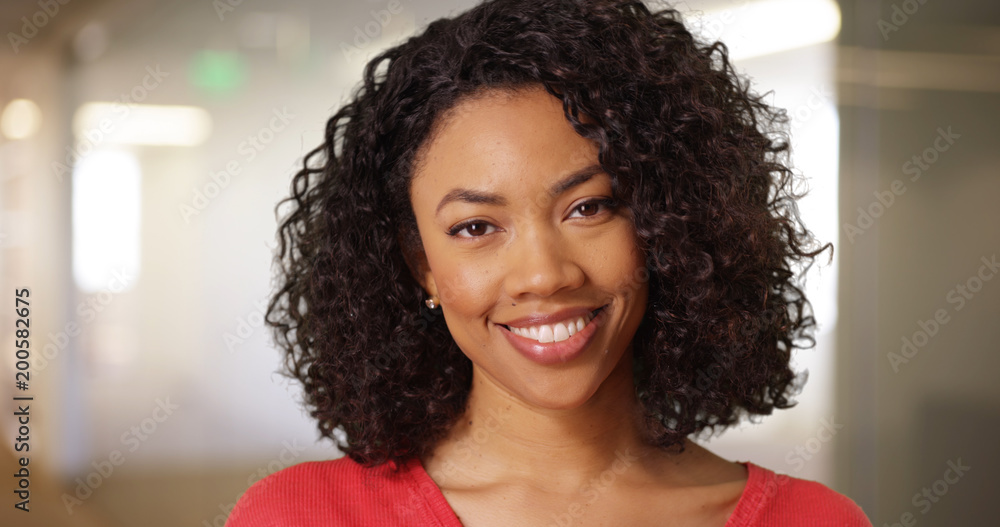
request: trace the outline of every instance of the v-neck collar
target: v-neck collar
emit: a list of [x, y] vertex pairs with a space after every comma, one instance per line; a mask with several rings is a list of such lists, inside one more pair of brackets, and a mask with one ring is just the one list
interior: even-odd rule
[[[769, 471], [750, 462], [738, 462], [746, 467], [748, 474], [747, 481], [735, 508], [724, 527], [745, 527], [751, 525], [754, 519], [765, 504], [768, 493], [762, 490], [769, 478]], [[423, 497], [435, 523], [439, 527], [464, 527], [437, 485], [425, 470], [419, 458], [413, 458], [405, 463], [406, 471], [410, 475], [418, 493]]]

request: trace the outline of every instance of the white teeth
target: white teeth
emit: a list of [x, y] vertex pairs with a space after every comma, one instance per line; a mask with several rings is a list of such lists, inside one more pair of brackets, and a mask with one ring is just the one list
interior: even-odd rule
[[565, 340], [583, 329], [593, 318], [592, 314], [588, 313], [587, 315], [554, 324], [534, 326], [526, 328], [509, 327], [510, 331], [520, 336], [533, 339], [541, 343], [558, 342]]
[[560, 323], [558, 323], [553, 326], [554, 336], [554, 341], [561, 341], [569, 338], [570, 335], [566, 326]]

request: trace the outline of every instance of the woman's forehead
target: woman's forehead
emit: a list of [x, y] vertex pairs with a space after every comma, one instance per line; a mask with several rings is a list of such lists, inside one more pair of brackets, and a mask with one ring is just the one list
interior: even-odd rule
[[560, 100], [540, 89], [532, 91], [481, 97], [463, 101], [451, 111], [429, 140], [414, 171], [415, 184], [423, 180], [437, 184], [448, 182], [476, 182], [486, 185], [497, 183], [499, 179], [518, 178], [526, 180], [559, 176], [567, 170], [579, 169], [597, 162], [597, 144], [579, 135], [565, 118]]

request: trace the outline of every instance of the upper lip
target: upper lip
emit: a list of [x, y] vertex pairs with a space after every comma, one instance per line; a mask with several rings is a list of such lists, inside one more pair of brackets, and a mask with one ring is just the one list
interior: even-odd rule
[[501, 323], [497, 323], [501, 325], [523, 328], [527, 327], [550, 324], [585, 315], [591, 312], [604, 307], [605, 306], [578, 306], [565, 308], [549, 313], [535, 313]]

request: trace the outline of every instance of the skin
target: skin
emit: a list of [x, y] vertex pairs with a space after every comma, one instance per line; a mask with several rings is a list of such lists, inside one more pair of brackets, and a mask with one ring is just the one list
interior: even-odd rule
[[[465, 526], [510, 525], [645, 525], [725, 525], [746, 484], [746, 470], [689, 441], [683, 454], [649, 445], [642, 439], [632, 374], [632, 339], [646, 312], [648, 293], [643, 261], [627, 206], [605, 206], [594, 201], [612, 197], [610, 177], [598, 169], [590, 178], [553, 197], [549, 190], [568, 175], [597, 163], [597, 145], [578, 135], [564, 117], [561, 102], [538, 87], [512, 92], [490, 92], [462, 102], [441, 119], [417, 160], [410, 195], [423, 247], [414, 272], [428, 294], [438, 300], [453, 339], [473, 363], [473, 382], [466, 411], [440, 443], [421, 462]], [[563, 364], [539, 365], [518, 354], [496, 325], [536, 312], [549, 313], [565, 307], [606, 305], [607, 319], [582, 354]], [[443, 198], [456, 187], [503, 197], [506, 203], [451, 202], [438, 209]]]

